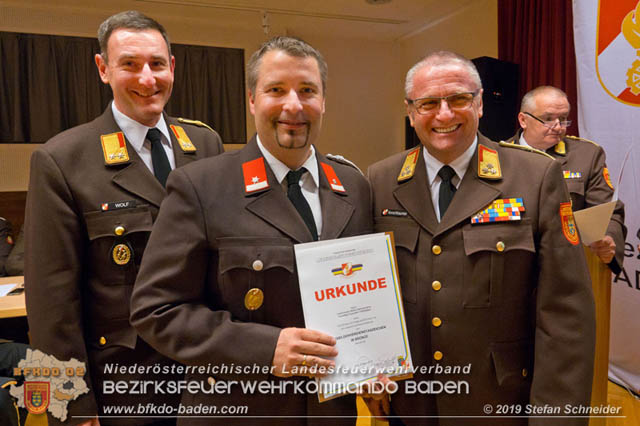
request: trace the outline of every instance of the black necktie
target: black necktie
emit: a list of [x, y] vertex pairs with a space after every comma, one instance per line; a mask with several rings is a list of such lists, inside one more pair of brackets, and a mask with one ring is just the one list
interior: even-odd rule
[[317, 230], [313, 214], [307, 201], [303, 196], [299, 182], [301, 177], [307, 170], [303, 167], [296, 171], [289, 171], [286, 177], [288, 187], [287, 196], [294, 206], [300, 215], [310, 231], [314, 241], [318, 240]]
[[453, 184], [452, 179], [456, 174], [454, 170], [448, 165], [445, 165], [439, 170], [438, 175], [442, 181], [440, 185], [438, 202], [439, 202], [440, 217], [442, 221], [442, 219], [453, 198], [457, 188]]
[[163, 187], [166, 186], [166, 181], [171, 169], [171, 167], [165, 151], [162, 145], [161, 136], [161, 132], [156, 128], [148, 129], [147, 138], [151, 143], [151, 155], [154, 172], [156, 177]]

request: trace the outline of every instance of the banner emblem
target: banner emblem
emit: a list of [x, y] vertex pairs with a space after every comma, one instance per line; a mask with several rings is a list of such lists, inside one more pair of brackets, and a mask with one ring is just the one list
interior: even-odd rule
[[596, 60], [596, 69], [600, 83], [606, 92], [619, 102], [633, 106], [640, 106], [640, 0], [599, 0]]

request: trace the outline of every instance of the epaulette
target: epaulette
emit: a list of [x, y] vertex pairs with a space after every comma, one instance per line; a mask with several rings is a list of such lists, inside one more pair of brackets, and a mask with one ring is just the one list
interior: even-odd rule
[[202, 122], [198, 120], [194, 120], [182, 118], [178, 118], [177, 120], [181, 123], [196, 125], [200, 127], [204, 127], [212, 131], [213, 132], [215, 132], [212, 128], [205, 123]]
[[326, 154], [325, 156], [330, 159], [344, 165], [350, 166], [354, 168], [361, 174], [363, 174], [361, 170], [358, 168], [356, 164], [342, 156], [343, 155]]
[[540, 154], [545, 156], [553, 160], [555, 160], [552, 156], [543, 151], [533, 148], [530, 147], [517, 144], [500, 141], [499, 144], [500, 146], [519, 149]]
[[583, 138], [578, 137], [574, 136], [566, 135], [565, 138], [577, 141], [581, 141], [588, 142], [596, 146], [599, 146], [596, 142]]

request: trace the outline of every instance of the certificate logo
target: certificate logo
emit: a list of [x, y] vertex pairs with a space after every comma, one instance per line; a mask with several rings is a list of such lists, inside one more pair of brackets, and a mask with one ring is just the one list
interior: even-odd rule
[[40, 414], [44, 413], [49, 405], [50, 397], [50, 382], [40, 382], [32, 381], [30, 382], [24, 382], [24, 404], [29, 413], [36, 414]]
[[354, 264], [351, 262], [346, 262], [348, 263], [344, 263], [339, 267], [335, 268], [331, 270], [334, 275], [340, 275], [349, 276], [358, 271], [362, 270], [363, 266], [362, 264]]

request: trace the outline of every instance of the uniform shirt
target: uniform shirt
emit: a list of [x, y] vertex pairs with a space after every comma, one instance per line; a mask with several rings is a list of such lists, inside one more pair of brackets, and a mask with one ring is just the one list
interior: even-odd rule
[[[151, 155], [151, 143], [146, 138], [147, 133], [150, 128], [128, 117], [118, 110], [114, 102], [112, 102], [112, 109], [115, 121], [123, 132], [126, 138], [138, 154], [144, 163], [153, 175], [154, 172]], [[175, 169], [175, 160], [168, 128], [164, 119], [162, 114], [159, 120], [155, 127], [162, 133], [162, 144], [170, 164], [172, 170]]]
[[[308, 203], [312, 211], [318, 235], [320, 237], [322, 230], [322, 214], [319, 193], [319, 172], [314, 145], [311, 145], [311, 153], [307, 159], [301, 167], [306, 168], [307, 172], [303, 174], [300, 181], [301, 191]], [[286, 193], [288, 188], [287, 187], [286, 176], [291, 169], [270, 153], [263, 145], [260, 140], [259, 136], [256, 136], [257, 144], [262, 154], [265, 158], [276, 178]]]
[[524, 137], [524, 132], [522, 132], [519, 139], [519, 144], [523, 146], [533, 148], [532, 146], [527, 143]]
[[[439, 190], [442, 180], [438, 175], [439, 170], [446, 164], [441, 162], [430, 154], [424, 146], [423, 149], [423, 154], [427, 172], [428, 183], [430, 188], [432, 201], [438, 222], [440, 221], [439, 196]], [[475, 152], [477, 144], [477, 135], [473, 142], [465, 152], [448, 165], [453, 168], [456, 174], [452, 179], [454, 186], [458, 188], [468, 168], [470, 162]]]

